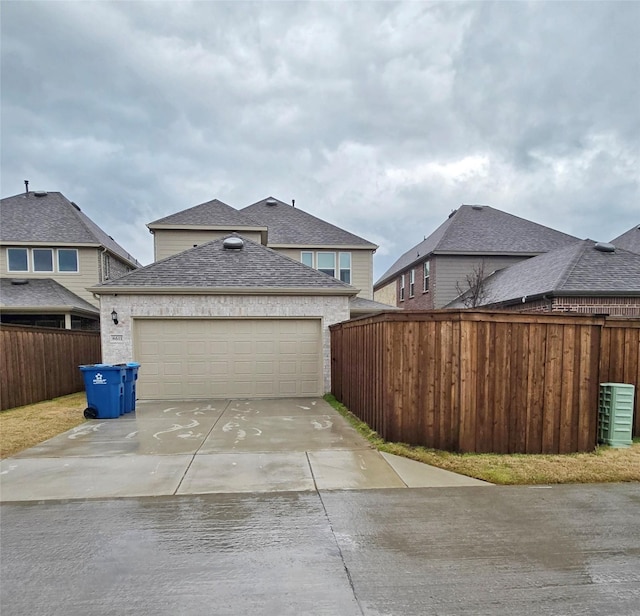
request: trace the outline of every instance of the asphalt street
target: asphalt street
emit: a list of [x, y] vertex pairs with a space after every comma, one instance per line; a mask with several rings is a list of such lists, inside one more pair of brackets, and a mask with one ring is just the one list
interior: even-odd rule
[[184, 495], [106, 499], [3, 503], [1, 510], [1, 612], [3, 616], [46, 615], [291, 615], [374, 616], [449, 615], [640, 615], [640, 487], [636, 484], [586, 486], [394, 489]]

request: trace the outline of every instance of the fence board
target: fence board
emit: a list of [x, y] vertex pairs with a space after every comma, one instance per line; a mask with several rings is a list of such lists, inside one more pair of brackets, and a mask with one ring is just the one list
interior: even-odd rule
[[0, 326], [0, 411], [84, 390], [83, 382], [78, 366], [82, 364], [90, 364], [99, 362], [101, 357], [100, 340], [100, 333], [69, 330], [62, 330], [10, 325]]
[[[564, 453], [594, 449], [597, 425], [598, 383], [609, 381], [640, 384], [640, 320], [574, 315], [551, 315], [477, 311], [406, 311], [378, 315], [332, 326], [332, 391], [354, 412], [387, 440], [399, 440], [452, 451], [494, 451], [500, 453]], [[635, 435], [640, 435], [640, 395], [636, 395]]]

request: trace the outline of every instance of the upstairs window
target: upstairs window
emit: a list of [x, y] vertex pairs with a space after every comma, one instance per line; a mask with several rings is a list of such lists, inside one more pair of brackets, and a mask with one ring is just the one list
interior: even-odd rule
[[27, 272], [29, 268], [28, 265], [28, 250], [25, 248], [8, 248], [7, 250], [8, 272]]
[[411, 268], [409, 275], [409, 296], [410, 298], [414, 297], [415, 287], [415, 270]]
[[336, 276], [336, 257], [335, 253], [321, 252], [317, 252], [317, 269], [322, 272], [331, 276], [334, 277]]
[[103, 280], [109, 280], [110, 278], [110, 256], [106, 253], [104, 253], [103, 258]]
[[425, 261], [423, 266], [424, 282], [424, 292], [427, 292], [429, 289], [430, 268], [430, 264], [429, 261]]
[[58, 249], [58, 272], [78, 272], [78, 253], [76, 249]]
[[53, 257], [53, 249], [42, 248], [34, 249], [32, 250], [33, 264], [33, 272], [54, 272], [53, 266], [54, 264]]
[[313, 252], [308, 251], [304, 251], [302, 252], [301, 253], [301, 262], [306, 265], [313, 268], [314, 266], [314, 256]]
[[400, 301], [404, 301], [405, 297], [405, 274], [401, 274], [400, 285]]
[[339, 255], [339, 279], [347, 284], [351, 284], [351, 253], [347, 252], [340, 252]]

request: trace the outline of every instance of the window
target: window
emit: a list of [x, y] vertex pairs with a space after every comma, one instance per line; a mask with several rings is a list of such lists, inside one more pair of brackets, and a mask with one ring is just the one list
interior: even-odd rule
[[415, 270], [411, 268], [409, 275], [409, 296], [410, 298], [414, 297], [415, 287]]
[[28, 252], [26, 248], [7, 248], [8, 270], [10, 272], [27, 272], [29, 268], [28, 265]]
[[78, 272], [78, 254], [76, 249], [58, 249], [58, 272]]
[[110, 258], [108, 254], [104, 252], [103, 257], [103, 280], [109, 280], [110, 278]]
[[424, 281], [424, 292], [427, 292], [429, 289], [430, 266], [430, 265], [429, 261], [425, 261], [423, 265]]
[[339, 279], [347, 284], [351, 284], [351, 253], [347, 252], [345, 253], [341, 252], [339, 255]]
[[405, 291], [405, 274], [401, 274], [400, 287], [400, 301], [404, 301]]
[[317, 254], [317, 269], [322, 272], [331, 276], [335, 277], [336, 271], [336, 257], [335, 253], [319, 252]]
[[33, 272], [53, 272], [53, 249], [34, 249], [32, 250], [33, 266]]
[[313, 252], [310, 252], [304, 251], [302, 252], [301, 253], [301, 262], [306, 265], [310, 267], [314, 267], [313, 260]]

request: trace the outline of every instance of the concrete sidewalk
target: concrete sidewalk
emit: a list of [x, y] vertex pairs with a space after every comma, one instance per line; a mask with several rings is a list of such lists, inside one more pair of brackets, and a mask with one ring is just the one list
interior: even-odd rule
[[228, 400], [161, 402], [138, 402], [136, 413], [109, 420], [93, 420], [0, 463], [0, 502], [217, 493], [267, 492], [424, 487], [484, 486], [490, 484], [375, 450], [323, 399], [274, 399], [270, 400]]

